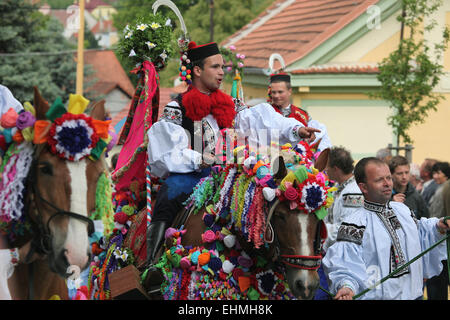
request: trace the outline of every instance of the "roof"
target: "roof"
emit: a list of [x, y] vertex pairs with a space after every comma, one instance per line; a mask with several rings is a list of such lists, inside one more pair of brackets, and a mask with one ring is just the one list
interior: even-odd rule
[[66, 27], [67, 23], [69, 19], [68, 19], [72, 14], [73, 13], [68, 13], [66, 9], [55, 9], [47, 11], [46, 8], [42, 8], [43, 11], [41, 11], [45, 14], [44, 12], [48, 12], [46, 13], [49, 14], [53, 17], [60, 21], [61, 24], [65, 27]]
[[278, 0], [252, 21], [221, 44], [228, 46], [233, 44], [241, 54], [246, 56], [245, 63], [246, 67], [267, 68], [269, 58], [272, 53], [280, 53], [287, 66], [305, 56], [316, 48], [366, 11], [369, 6], [379, 1], [376, 0]]
[[379, 70], [376, 64], [354, 64], [350, 65], [336, 64], [334, 65], [315, 65], [308, 68], [294, 70], [289, 73], [294, 74], [329, 74], [341, 73], [351, 74], [349, 73], [358, 74], [371, 74], [378, 73]]
[[[185, 87], [183, 86], [176, 86], [178, 87], [170, 88], [160, 88], [160, 99], [158, 119], [159, 119], [162, 113], [164, 106], [166, 106], [172, 99], [173, 101], [174, 96], [185, 91]], [[119, 113], [114, 116], [111, 122], [111, 124], [114, 128], [117, 123], [118, 123], [124, 118], [128, 116], [129, 109], [130, 105], [127, 105], [126, 107], [122, 109]]]
[[113, 21], [111, 20], [101, 20], [100, 22], [99, 20], [91, 30], [91, 32], [95, 34], [100, 33], [102, 33], [116, 31], [116, 29], [113, 25]]
[[86, 0], [85, 3], [85, 9], [91, 11], [100, 6], [112, 7], [111, 6], [111, 5], [101, 0]]
[[117, 87], [119, 88], [131, 98], [134, 93], [134, 87], [112, 50], [86, 50], [84, 53], [84, 63], [92, 65], [95, 72], [94, 75], [97, 81], [89, 90], [94, 90], [100, 94], [107, 94]]

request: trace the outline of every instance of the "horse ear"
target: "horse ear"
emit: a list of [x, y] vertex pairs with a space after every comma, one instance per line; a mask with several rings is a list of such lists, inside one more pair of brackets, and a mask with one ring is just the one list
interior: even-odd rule
[[330, 149], [328, 148], [321, 152], [317, 160], [315, 161], [314, 166], [317, 170], [322, 171], [326, 168], [329, 156]]
[[105, 100], [100, 100], [102, 101], [97, 102], [94, 104], [90, 113], [90, 116], [94, 119], [103, 121], [106, 117]]
[[46, 114], [49, 109], [50, 108], [48, 103], [41, 95], [37, 87], [35, 85], [34, 88], [34, 106], [36, 113], [36, 119], [39, 120], [45, 120], [46, 118]]
[[272, 164], [272, 166], [274, 174], [274, 180], [276, 180], [283, 179], [287, 174], [287, 170], [285, 164], [284, 159], [282, 156], [278, 156], [274, 161]]

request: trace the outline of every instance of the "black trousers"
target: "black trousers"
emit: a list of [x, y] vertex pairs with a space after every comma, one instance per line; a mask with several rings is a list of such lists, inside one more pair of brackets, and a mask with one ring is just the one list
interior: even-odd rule
[[427, 291], [427, 296], [428, 300], [448, 300], [448, 287], [449, 283], [448, 272], [448, 266], [447, 268], [448, 261], [442, 261], [443, 269], [440, 275], [431, 278], [426, 281]]
[[157, 194], [153, 213], [152, 218], [152, 222], [160, 221], [164, 221], [168, 223], [168, 224], [172, 224], [176, 216], [183, 208], [183, 202], [186, 201], [190, 194], [182, 193], [174, 198], [169, 200], [168, 193], [168, 187], [166, 183], [163, 183], [160, 188]]

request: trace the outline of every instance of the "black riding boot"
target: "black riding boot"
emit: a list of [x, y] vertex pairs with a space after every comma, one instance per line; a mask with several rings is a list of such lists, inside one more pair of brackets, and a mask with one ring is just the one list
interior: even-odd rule
[[169, 225], [169, 223], [165, 221], [153, 221], [150, 225], [147, 231], [147, 254], [146, 269], [148, 269], [147, 275], [145, 280], [145, 286], [150, 292], [154, 289], [158, 289], [160, 285], [164, 280], [162, 275], [159, 269], [155, 268], [154, 265], [157, 261], [155, 261], [156, 257], [163, 242], [164, 238], [165, 232]]

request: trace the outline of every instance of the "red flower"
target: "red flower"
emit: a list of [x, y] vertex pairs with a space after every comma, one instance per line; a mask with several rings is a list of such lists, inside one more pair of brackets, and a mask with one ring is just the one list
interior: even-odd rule
[[128, 216], [123, 212], [119, 212], [114, 215], [114, 221], [115, 221], [121, 224], [125, 224], [127, 222], [128, 218]]
[[284, 193], [285, 198], [288, 200], [293, 201], [297, 199], [298, 198], [298, 194], [297, 190], [293, 187], [288, 187]]

